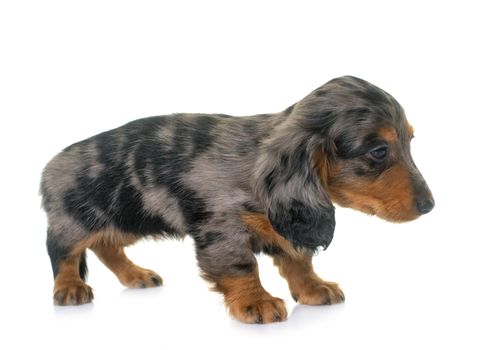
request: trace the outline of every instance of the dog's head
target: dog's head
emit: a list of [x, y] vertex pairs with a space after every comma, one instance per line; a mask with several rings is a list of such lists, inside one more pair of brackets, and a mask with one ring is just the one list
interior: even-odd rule
[[326, 248], [332, 240], [335, 224], [333, 201], [341, 206], [348, 207], [395, 222], [400, 222], [412, 220], [432, 210], [434, 202], [431, 192], [413, 160], [410, 151], [410, 142], [413, 137], [413, 129], [406, 119], [403, 109], [393, 97], [379, 88], [361, 79], [348, 76], [335, 79], [322, 86], [283, 113], [289, 114], [284, 122], [277, 127], [263, 145], [256, 169], [256, 192], [264, 204], [270, 221], [276, 231], [296, 245], [314, 249], [319, 246]]

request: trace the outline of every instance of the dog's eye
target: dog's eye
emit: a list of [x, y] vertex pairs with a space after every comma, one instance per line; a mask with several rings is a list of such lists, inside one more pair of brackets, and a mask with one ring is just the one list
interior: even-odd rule
[[385, 159], [387, 154], [388, 149], [387, 146], [380, 146], [370, 151], [370, 154], [372, 158], [378, 161], [381, 161]]

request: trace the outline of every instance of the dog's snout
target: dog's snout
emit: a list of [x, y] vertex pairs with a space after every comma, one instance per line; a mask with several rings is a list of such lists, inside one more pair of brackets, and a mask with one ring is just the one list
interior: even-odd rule
[[414, 168], [412, 171], [413, 176], [412, 177], [412, 183], [414, 188], [416, 209], [418, 214], [421, 215], [429, 213], [434, 208], [435, 204], [434, 198], [428, 186], [423, 177], [419, 171], [414, 164]]
[[416, 201], [416, 205], [417, 209], [420, 214], [426, 214], [428, 213], [434, 208], [435, 204], [434, 199], [432, 198], [422, 198], [424, 199], [419, 199]]

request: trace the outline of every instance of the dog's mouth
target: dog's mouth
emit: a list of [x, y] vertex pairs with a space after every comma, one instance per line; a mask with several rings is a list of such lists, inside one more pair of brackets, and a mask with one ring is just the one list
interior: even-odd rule
[[389, 202], [385, 202], [377, 198], [355, 193], [343, 193], [339, 196], [332, 194], [331, 197], [335, 203], [342, 207], [350, 208], [364, 213], [368, 215], [375, 216], [387, 221], [396, 223], [407, 222], [417, 219], [420, 215], [412, 204], [406, 205], [397, 200], [393, 200]]
[[377, 217], [389, 222], [399, 223], [412, 221], [416, 219], [420, 216], [415, 209], [411, 206], [406, 206], [396, 200], [390, 203], [384, 203], [380, 201], [375, 201], [370, 204], [364, 204], [357, 208], [355, 208], [367, 214], [377, 216]]
[[395, 223], [400, 223], [409, 222], [417, 219], [420, 215], [410, 212], [411, 211], [402, 212], [398, 211], [400, 212], [385, 212], [387, 213], [381, 212], [376, 212], [374, 215], [384, 220]]

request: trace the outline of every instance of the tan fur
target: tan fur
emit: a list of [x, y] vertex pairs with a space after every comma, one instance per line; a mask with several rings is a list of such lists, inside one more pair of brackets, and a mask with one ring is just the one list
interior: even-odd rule
[[80, 255], [76, 254], [66, 259], [59, 264], [59, 271], [54, 282], [54, 303], [57, 305], [77, 305], [90, 302], [93, 298], [92, 290], [81, 278], [79, 273]]
[[[328, 191], [332, 200], [343, 206], [352, 208], [366, 213], [372, 215], [376, 215], [386, 220], [394, 222], [408, 221], [417, 218], [418, 214], [415, 207], [414, 196], [408, 170], [401, 164], [396, 164], [383, 172], [377, 179], [373, 179], [357, 177], [339, 182], [334, 181], [334, 170], [330, 177]], [[341, 162], [337, 162], [335, 171], [339, 172], [341, 166]]]
[[111, 230], [105, 230], [99, 231], [90, 235], [85, 239], [76, 244], [72, 251], [72, 255], [80, 253], [84, 251], [88, 248], [100, 246], [104, 246], [121, 247], [128, 246], [138, 241], [138, 237], [134, 235]]
[[263, 214], [257, 213], [243, 213], [242, 218], [246, 225], [256, 233], [260, 238], [263, 242], [269, 245], [274, 245], [279, 247], [288, 254], [292, 256], [301, 256], [301, 253], [294, 248], [290, 242], [276, 232], [273, 228], [270, 222], [267, 217]]
[[315, 165], [316, 171], [318, 175], [322, 185], [325, 189], [327, 189], [328, 183], [328, 178], [330, 170], [331, 165], [329, 160], [326, 154], [323, 150], [320, 150], [316, 153], [315, 158]]
[[391, 144], [396, 144], [398, 138], [396, 130], [392, 127], [391, 126], [387, 126], [379, 129], [378, 132], [379, 137], [380, 137]]
[[274, 263], [278, 268], [280, 273], [287, 281], [292, 295], [294, 299], [303, 304], [313, 305], [317, 305], [341, 303], [345, 300], [343, 292], [335, 282], [326, 282], [317, 276], [313, 269], [311, 257], [303, 255], [299, 257], [293, 257], [283, 254], [274, 257]]
[[282, 321], [287, 318], [287, 311], [283, 300], [272, 296], [264, 289], [260, 282], [257, 269], [253, 272], [243, 276], [227, 277], [216, 280], [216, 290], [224, 294], [224, 301], [229, 310], [230, 314], [237, 319], [246, 323], [268, 323]]
[[[278, 266], [281, 276], [287, 280], [293, 297], [302, 304], [318, 305], [337, 303], [344, 301], [344, 295], [336, 283], [328, 282], [324, 281], [316, 275], [312, 267], [311, 256], [306, 255], [297, 251], [291, 244], [274, 230], [269, 221], [263, 214], [251, 213], [243, 214], [243, 220], [260, 238], [264, 243], [279, 246], [283, 251], [281, 254], [274, 257], [274, 263]], [[249, 280], [247, 284], [251, 284], [253, 280]]]
[[153, 271], [139, 267], [129, 260], [125, 254], [123, 247], [117, 246], [95, 245], [92, 249], [98, 257], [118, 278], [123, 285], [132, 288], [141, 288], [158, 286], [162, 284], [162, 280], [160, 276]]
[[[432, 195], [412, 159], [405, 135], [414, 131], [408, 125], [402, 108], [393, 97], [377, 87], [359, 78], [346, 76], [331, 80], [282, 112], [235, 118], [221, 114], [175, 114], [139, 119], [71, 145], [54, 157], [44, 169], [41, 183], [42, 203], [48, 218], [47, 247], [55, 277], [55, 303], [62, 305], [80, 304], [93, 300], [91, 288], [84, 283], [87, 268], [84, 250], [92, 249], [102, 262], [117, 275], [121, 283], [130, 287], [150, 287], [161, 284], [161, 276], [134, 264], [125, 254], [124, 248], [143, 237], [180, 238], [189, 235], [195, 240], [197, 263], [204, 277], [215, 283], [216, 290], [224, 293], [225, 302], [233, 316], [244, 322], [271, 322], [285, 320], [286, 312], [284, 302], [266, 292], [260, 283], [255, 254], [261, 251], [272, 256], [296, 299], [305, 304], [326, 304], [344, 301], [344, 297], [337, 284], [323, 281], [313, 272], [310, 253], [320, 247], [327, 248], [332, 240], [336, 223], [333, 202], [393, 221], [406, 221], [431, 210], [434, 205]], [[371, 138], [383, 138], [391, 146], [382, 163], [373, 158]]]
[[94, 251], [98, 257], [118, 278], [123, 285], [132, 288], [141, 288], [158, 286], [162, 284], [162, 280], [160, 276], [153, 271], [142, 268], [136, 265], [128, 259], [124, 252], [124, 247], [132, 244], [138, 241], [138, 237], [132, 235], [109, 230], [97, 232], [85, 239], [77, 243], [70, 252], [70, 256], [59, 265], [59, 271], [55, 279], [54, 288], [54, 300], [57, 305], [72, 305], [90, 302], [93, 298], [92, 290], [80, 277], [79, 271], [80, 259], [81, 254], [88, 248]]

